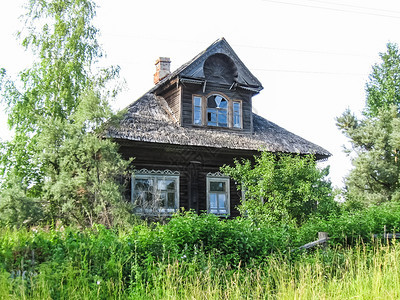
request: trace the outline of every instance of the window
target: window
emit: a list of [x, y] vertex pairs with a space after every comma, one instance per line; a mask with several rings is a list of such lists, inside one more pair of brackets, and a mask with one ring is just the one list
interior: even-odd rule
[[207, 98], [207, 125], [211, 126], [228, 127], [228, 102], [226, 99], [219, 95], [213, 95]]
[[178, 210], [179, 202], [179, 172], [173, 172], [168, 170], [164, 171], [149, 171], [144, 169], [133, 174], [132, 187], [132, 200], [135, 205], [135, 213], [151, 215], [164, 214], [172, 214]]
[[195, 96], [193, 99], [193, 124], [198, 125], [202, 125], [202, 98], [198, 96]]
[[237, 101], [233, 101], [233, 127], [236, 128], [241, 128], [241, 102]]
[[235, 128], [239, 129], [242, 128], [242, 102], [237, 100], [233, 101], [227, 99], [223, 96], [218, 94], [213, 94], [205, 99], [200, 96], [193, 96], [193, 125], [203, 125], [219, 127], [231, 128]]
[[230, 211], [230, 204], [229, 206], [230, 198], [230, 192], [229, 194], [230, 189], [229, 178], [222, 175], [219, 172], [216, 176], [210, 173], [207, 177], [207, 209], [208, 213], [220, 215], [229, 215]]

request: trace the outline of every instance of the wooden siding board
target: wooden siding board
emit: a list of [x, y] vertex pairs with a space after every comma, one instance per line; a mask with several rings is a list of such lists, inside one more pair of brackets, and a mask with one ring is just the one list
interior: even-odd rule
[[175, 117], [178, 121], [180, 121], [181, 109], [181, 88], [179, 87], [173, 87], [173, 88], [167, 91], [160, 95], [166, 100]]
[[[205, 92], [203, 92], [203, 87], [199, 85], [186, 84], [182, 89], [182, 126], [193, 126], [192, 114], [193, 116], [192, 103], [193, 95], [197, 95], [205, 97], [211, 93], [221, 93], [227, 96], [231, 100], [241, 100], [242, 104], [242, 121], [243, 127], [241, 131], [244, 132], [252, 132], [252, 93], [239, 90], [235, 90], [223, 89], [216, 87], [210, 86], [206, 86]], [[232, 129], [236, 131], [238, 129]]]
[[[215, 173], [220, 171], [220, 167], [225, 164], [229, 165], [233, 165], [235, 158], [247, 158], [251, 159], [255, 153], [253, 152], [228, 151], [219, 149], [200, 147], [173, 147], [166, 145], [157, 145], [145, 143], [131, 143], [127, 142], [120, 146], [121, 154], [126, 158], [131, 157], [135, 157], [133, 164], [135, 169], [139, 170], [143, 168], [150, 170], [163, 170], [167, 169], [180, 172], [180, 181], [179, 208], [183, 207], [186, 210], [193, 209], [199, 213], [207, 210], [207, 194], [206, 179], [208, 173]], [[236, 208], [240, 203], [240, 193], [237, 189], [235, 183], [231, 179], [230, 186], [230, 200], [231, 218], [240, 215]], [[130, 195], [131, 186], [129, 184], [126, 195]]]

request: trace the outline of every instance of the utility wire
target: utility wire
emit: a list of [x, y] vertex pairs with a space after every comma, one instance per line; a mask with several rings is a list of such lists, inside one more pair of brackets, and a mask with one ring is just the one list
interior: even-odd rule
[[281, 4], [296, 6], [312, 8], [320, 9], [343, 12], [359, 14], [376, 16], [389, 18], [400, 19], [400, 16], [387, 15], [383, 14], [365, 12], [349, 10], [343, 9], [326, 7], [322, 6], [318, 6], [306, 4], [295, 3], [291, 2], [287, 2], [275, 0], [263, 0], [261, 1], [267, 2]]
[[331, 75], [350, 76], [367, 76], [368, 74], [357, 73], [343, 72], [337, 72], [317, 71], [306, 71], [302, 70], [274, 69], [264, 69], [252, 68], [252, 71], [274, 72], [281, 73], [299, 73], [306, 74]]
[[348, 4], [334, 2], [330, 1], [318, 0], [308, 0], [308, 1], [320, 3], [346, 7], [362, 9], [369, 10], [385, 12], [385, 13], [400, 14], [400, 11], [384, 9], [370, 7], [360, 6]]
[[364, 54], [351, 53], [339, 52], [330, 51], [316, 50], [301, 49], [291, 48], [283, 48], [275, 47], [259, 46], [245, 45], [233, 44], [233, 46], [238, 47], [248, 48], [263, 49], [278, 51], [288, 51], [293, 52], [308, 53], [319, 54], [328, 55], [349, 56], [364, 57], [368, 57], [368, 55]]
[[[360, 57], [368, 57], [368, 54], [353, 53], [339, 52], [319, 50], [300, 49], [294, 48], [272, 47], [268, 46], [248, 45], [240, 44], [230, 44], [235, 47], [258, 49], [263, 49], [275, 51], [283, 51], [303, 53], [307, 53], [327, 55], [347, 56]], [[101, 36], [116, 37], [114, 38], [144, 39], [154, 41], [165, 41], [179, 43], [194, 44], [198, 45], [199, 44], [203, 44], [203, 42], [191, 40], [174, 39], [170, 39], [164, 38], [164, 39], [156, 37], [149, 37], [129, 35], [119, 34], [112, 34], [106, 33]]]

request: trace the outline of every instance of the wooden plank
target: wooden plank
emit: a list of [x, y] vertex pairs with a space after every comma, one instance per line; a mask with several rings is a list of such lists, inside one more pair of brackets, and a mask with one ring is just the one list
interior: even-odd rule
[[300, 247], [298, 248], [301, 249], [308, 249], [316, 246], [319, 245], [326, 243], [330, 238], [328, 237], [329, 238], [325, 238], [317, 240], [318, 241], [311, 242]]
[[399, 239], [400, 237], [400, 233], [394, 233], [396, 234], [390, 233], [386, 233], [388, 234], [375, 234], [373, 235], [375, 239], [376, 238], [393, 239]]

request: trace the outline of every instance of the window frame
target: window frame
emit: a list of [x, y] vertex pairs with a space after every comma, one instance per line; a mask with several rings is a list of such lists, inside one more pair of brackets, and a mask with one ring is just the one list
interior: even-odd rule
[[[211, 173], [208, 174], [206, 180], [206, 187], [207, 209], [207, 213], [214, 214], [220, 216], [226, 216], [226, 217], [230, 215], [230, 178], [218, 172], [213, 174]], [[211, 211], [210, 202], [210, 195], [212, 194], [225, 194], [225, 209], [226, 213], [221, 213], [218, 211], [222, 209], [219, 206], [218, 199], [216, 200], [217, 202], [217, 212], [215, 213]], [[226, 191], [224, 192], [210, 191], [210, 183], [212, 182], [224, 182]]]
[[[230, 128], [230, 110], [231, 112], [230, 104], [231, 100], [224, 95], [223, 95], [216, 93], [212, 93], [207, 96], [205, 100], [206, 107], [205, 112], [206, 116], [205, 120], [207, 126], [211, 127], [226, 128]], [[219, 107], [213, 108], [208, 106], [208, 102], [211, 97], [214, 97], [212, 96], [217, 96], [222, 98], [222, 100], [226, 101], [226, 107], [224, 108]], [[215, 110], [216, 120], [216, 125], [210, 125], [209, 122], [208, 118], [209, 110], [212, 110], [210, 109]], [[219, 116], [225, 114], [226, 118], [226, 126], [218, 125], [220, 123], [219, 120]]]
[[[239, 130], [243, 130], [243, 101], [238, 99], [231, 99], [224, 94], [219, 92], [213, 92], [206, 95], [192, 94], [192, 126], [200, 126], [204, 127], [217, 128]], [[226, 109], [227, 115], [227, 126], [211, 125], [208, 124], [208, 99], [212, 96], [220, 96], [227, 101], [227, 105]], [[234, 119], [235, 118], [234, 103], [239, 103], [239, 126], [235, 126]], [[195, 112], [197, 106], [200, 110], [200, 114], [201, 118], [200, 123], [195, 123]], [[200, 106], [195, 105], [195, 98], [200, 98], [201, 104]], [[217, 116], [218, 119], [218, 113]]]
[[[131, 189], [131, 201], [134, 206], [138, 198], [135, 199], [135, 190], [136, 180], [139, 179], [153, 180], [152, 189], [153, 190], [149, 192], [152, 194], [152, 200], [153, 204], [156, 200], [156, 197], [160, 197], [161, 193], [166, 193], [166, 199], [164, 199], [165, 202], [163, 206], [157, 207], [144, 208], [140, 206], [135, 206], [134, 210], [136, 214], [141, 215], [154, 215], [152, 216], [161, 215], [171, 215], [179, 210], [179, 191], [180, 175], [178, 171], [173, 172], [169, 170], [157, 171], [154, 170], [150, 171], [143, 169], [143, 170], [136, 172], [132, 174]], [[168, 208], [168, 195], [171, 191], [159, 189], [159, 180], [171, 180], [175, 182], [174, 197], [174, 209]]]
[[[203, 118], [204, 111], [203, 96], [197, 95], [193, 95], [192, 100], [192, 124], [196, 126], [203, 126], [204, 122], [203, 123], [204, 116]], [[199, 109], [200, 107], [200, 122], [199, 124], [195, 123], [195, 108], [199, 106], [196, 106], [195, 104], [195, 98], [199, 98], [200, 100], [200, 104]]]
[[[232, 100], [232, 128], [235, 129], [242, 129], [243, 127], [243, 116], [242, 101], [240, 100]], [[239, 104], [239, 127], [236, 127], [235, 124], [235, 112], [234, 107], [236, 102], [237, 103]]]

